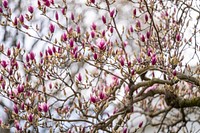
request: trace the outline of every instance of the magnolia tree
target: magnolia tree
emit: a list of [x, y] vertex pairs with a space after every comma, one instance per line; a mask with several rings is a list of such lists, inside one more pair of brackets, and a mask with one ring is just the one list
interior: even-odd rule
[[2, 0], [2, 5], [0, 9], [1, 24], [2, 32], [16, 33], [8, 37], [4, 34], [0, 50], [1, 55], [0, 62], [0, 89], [2, 117], [0, 123], [2, 131], [29, 132], [90, 132], [121, 132], [125, 133], [154, 131], [159, 132], [196, 132], [200, 131], [200, 113], [199, 109], [200, 105], [200, 51], [200, 46], [199, 42], [200, 32], [200, 9], [197, 2], [182, 0], [178, 1], [156, 0], [125, 0], [121, 1], [109, 0], [95, 0], [79, 1], [61, 0], [57, 1], [51, 0], [41, 0], [30, 2], [19, 0], [25, 6], [22, 8], [12, 1]]

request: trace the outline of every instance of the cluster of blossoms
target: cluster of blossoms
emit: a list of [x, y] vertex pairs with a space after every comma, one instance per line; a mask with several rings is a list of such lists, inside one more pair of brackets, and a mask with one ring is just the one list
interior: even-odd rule
[[[31, 130], [38, 132], [43, 129], [50, 131], [67, 132], [97, 132], [101, 131], [110, 132], [117, 131], [125, 133], [143, 130], [149, 125], [160, 125], [159, 130], [171, 127], [160, 122], [161, 120], [158, 114], [167, 113], [173, 108], [179, 108], [185, 105], [183, 100], [180, 98], [184, 92], [189, 92], [188, 97], [198, 98], [199, 93], [197, 88], [199, 84], [198, 79], [184, 75], [182, 68], [190, 70], [188, 64], [184, 66], [182, 62], [184, 58], [182, 55], [187, 44], [192, 42], [192, 37], [197, 34], [196, 31], [188, 41], [182, 33], [180, 22], [173, 17], [178, 14], [176, 10], [172, 10], [160, 1], [156, 4], [151, 1], [142, 0], [137, 2], [126, 1], [131, 5], [131, 14], [122, 15], [124, 12], [114, 4], [123, 4], [123, 2], [109, 1], [87, 0], [86, 4], [87, 8], [102, 11], [102, 15], [97, 15], [99, 21], [92, 22], [88, 25], [84, 25], [84, 16], [81, 16], [80, 12], [76, 12], [76, 4], [72, 2], [71, 7], [69, 1], [63, 0], [59, 2], [52, 0], [38, 0], [35, 6], [27, 6], [27, 10], [17, 16], [7, 0], [2, 0], [2, 7], [0, 7], [0, 13], [2, 20], [1, 26], [7, 27], [11, 27], [28, 37], [36, 40], [35, 44], [43, 47], [42, 51], [33, 49], [28, 51], [21, 43], [26, 41], [15, 40], [14, 45], [16, 45], [9, 48], [2, 44], [0, 46], [0, 52], [2, 56], [0, 60], [0, 95], [8, 100], [12, 103], [12, 107], [5, 107], [5, 112], [9, 115], [10, 123], [0, 119], [0, 124], [2, 128], [10, 128], [14, 127], [17, 131], [27, 131]], [[191, 82], [189, 86], [191, 90], [183, 90], [178, 84], [180, 80]], [[121, 27], [120, 20], [124, 20], [127, 15], [130, 24]], [[148, 116], [143, 119], [137, 120], [138, 114], [142, 116]], [[49, 20], [44, 22], [46, 26], [42, 27], [43, 20]], [[172, 112], [173, 116], [178, 114], [176, 112]], [[155, 72], [161, 73], [156, 76]], [[179, 122], [180, 120], [172, 122], [174, 123]], [[193, 57], [197, 56], [196, 52]], [[193, 71], [189, 71], [194, 75]]]

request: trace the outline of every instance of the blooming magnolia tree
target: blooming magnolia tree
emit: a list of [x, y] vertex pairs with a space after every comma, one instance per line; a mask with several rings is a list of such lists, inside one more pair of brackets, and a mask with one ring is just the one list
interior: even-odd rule
[[52, 132], [121, 132], [125, 133], [134, 132], [142, 132], [152, 130], [158, 132], [195, 132], [199, 131], [200, 121], [200, 114], [199, 110], [200, 104], [200, 51], [199, 39], [200, 27], [199, 23], [200, 17], [200, 10], [195, 2], [183, 0], [177, 1], [155, 0], [142, 0], [138, 1], [130, 0], [117, 1], [113, 0], [101, 0], [74, 1], [62, 0], [58, 1], [50, 0], [39, 0], [25, 6], [23, 12], [20, 8], [20, 14], [17, 10], [19, 6], [13, 7], [13, 1], [2, 0], [2, 7], [0, 8], [1, 26], [4, 32], [12, 31], [21, 35], [22, 37], [10, 34], [12, 42], [4, 35], [4, 43], [0, 45], [1, 60], [0, 63], [0, 82], [1, 86], [0, 91], [2, 111], [7, 117], [1, 119], [0, 123], [3, 130], [9, 129], [19, 132], [41, 132], [45, 131]]

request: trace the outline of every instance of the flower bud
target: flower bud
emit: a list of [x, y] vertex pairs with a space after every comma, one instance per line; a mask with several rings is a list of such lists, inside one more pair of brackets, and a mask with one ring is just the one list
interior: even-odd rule
[[31, 51], [29, 55], [31, 60], [35, 60], [35, 54]]
[[17, 49], [20, 49], [20, 42], [18, 42], [17, 45]]
[[90, 34], [92, 39], [93, 38], [95, 37], [95, 32], [93, 31], [92, 30]]
[[145, 14], [145, 22], [148, 22], [148, 16], [149, 15]]
[[126, 60], [122, 57], [119, 59], [121, 66], [124, 66], [124, 61]]
[[133, 15], [135, 18], [137, 11], [135, 8], [133, 11]]
[[111, 25], [110, 30], [110, 32], [113, 33], [113, 27]]
[[29, 5], [28, 10], [31, 14], [35, 11], [34, 10], [33, 6], [30, 6]]
[[147, 31], [146, 35], [147, 39], [150, 39], [151, 34], [150, 31]]
[[51, 23], [49, 27], [50, 32], [53, 33], [54, 33], [55, 27], [52, 23]]
[[140, 30], [141, 28], [141, 24], [139, 20], [136, 22], [136, 28]]
[[55, 17], [58, 22], [59, 16], [57, 11], [56, 10]]
[[110, 17], [113, 18], [115, 13], [115, 9], [114, 9], [110, 11]]
[[81, 33], [80, 26], [77, 26], [76, 29], [77, 29], [77, 33], [80, 34]]
[[104, 16], [102, 16], [102, 21], [105, 25], [106, 23], [106, 17]]
[[28, 121], [31, 122], [33, 121], [33, 117], [34, 115], [33, 114], [29, 114], [28, 117]]
[[77, 77], [77, 79], [80, 83], [82, 81], [82, 77], [80, 73], [79, 73]]
[[143, 124], [143, 121], [139, 123], [139, 128], [141, 128]]
[[14, 103], [13, 110], [16, 114], [18, 114], [18, 110], [19, 112], [17, 105], [15, 104]]
[[98, 56], [97, 53], [94, 53], [93, 58], [95, 59], [93, 60], [97, 60]]
[[61, 37], [62, 42], [63, 41], [67, 41], [67, 34], [65, 33], [63, 33]]
[[3, 6], [4, 8], [8, 8], [8, 0], [3, 0]]
[[47, 111], [48, 113], [49, 108], [48, 104], [44, 102], [44, 103], [41, 104], [42, 111], [46, 113]]
[[91, 3], [95, 4], [95, 0], [90, 0]]
[[71, 20], [74, 21], [75, 17], [74, 19], [74, 15], [75, 14], [71, 13]]
[[64, 8], [63, 7], [61, 11], [63, 15], [66, 15], [66, 9]]
[[0, 6], [0, 13], [3, 13], [3, 10]]
[[15, 17], [13, 23], [14, 26], [17, 26], [18, 22], [17, 17]]
[[74, 46], [74, 40], [72, 39], [70, 39], [69, 43], [71, 48]]
[[133, 33], [134, 31], [132, 26], [131, 25], [129, 29], [131, 30], [129, 31]]
[[24, 23], [24, 16], [22, 15], [20, 15], [19, 19], [22, 24]]
[[1, 62], [1, 66], [4, 68], [6, 68], [8, 64], [7, 64], [5, 60], [2, 60]]
[[92, 23], [92, 27], [91, 25], [92, 30], [96, 30], [96, 24], [94, 23]]
[[156, 56], [152, 56], [151, 61], [152, 65], [155, 65], [157, 61], [157, 60]]
[[94, 103], [98, 102], [97, 101], [96, 97], [95, 97], [91, 95], [90, 96], [90, 102]]
[[47, 51], [49, 55], [53, 55], [53, 53], [50, 47], [49, 46]]
[[182, 39], [181, 38], [180, 34], [178, 34], [176, 35], [176, 39], [178, 42]]
[[140, 40], [143, 42], [145, 42], [145, 36], [143, 34], [140, 36]]

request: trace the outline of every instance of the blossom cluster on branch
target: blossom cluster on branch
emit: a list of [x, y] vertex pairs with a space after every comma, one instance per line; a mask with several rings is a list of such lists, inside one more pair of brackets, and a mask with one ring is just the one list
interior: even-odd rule
[[[7, 106], [3, 100], [0, 104], [4, 109], [2, 110], [7, 116], [7, 120], [1, 119], [0, 124], [2, 129], [12, 129], [18, 132], [40, 132], [45, 130], [49, 132], [95, 132], [121, 132], [125, 133], [140, 132], [145, 132], [152, 126], [156, 132], [178, 132], [182, 130], [186, 132], [191, 129], [186, 125], [190, 123], [192, 128], [196, 122], [200, 126], [200, 114], [199, 110], [200, 104], [200, 45], [198, 41], [200, 30], [199, 25], [200, 13], [199, 8], [194, 7], [195, 2], [182, 0], [177, 2], [161, 0], [141, 0], [137, 1], [131, 0], [118, 1], [112, 0], [88, 0], [74, 9], [70, 8], [70, 4], [74, 5], [79, 4], [75, 1], [65, 0], [56, 1], [52, 0], [38, 0], [34, 5], [27, 5], [26, 10], [18, 15], [12, 7], [12, 2], [7, 0], [2, 0], [2, 5], [0, 8], [1, 27], [9, 28], [16, 31], [25, 36], [25, 38], [34, 40], [40, 50], [32, 49], [28, 51], [26, 47], [30, 44], [23, 44], [24, 40], [18, 39], [15, 35], [14, 45], [8, 47], [4, 44], [0, 44], [0, 96], [5, 100], [10, 102], [12, 106]], [[93, 10], [96, 14], [96, 21], [89, 23], [84, 23], [84, 15], [89, 15], [86, 10]], [[85, 8], [85, 12], [75, 12], [80, 8]], [[193, 11], [197, 14], [197, 18], [192, 18]], [[195, 119], [190, 118], [191, 113], [195, 113]], [[195, 67], [190, 66], [191, 61], [195, 63]], [[129, 11], [125, 13], [126, 7]], [[191, 55], [187, 55], [189, 50]], [[43, 24], [44, 21], [48, 23]]]

